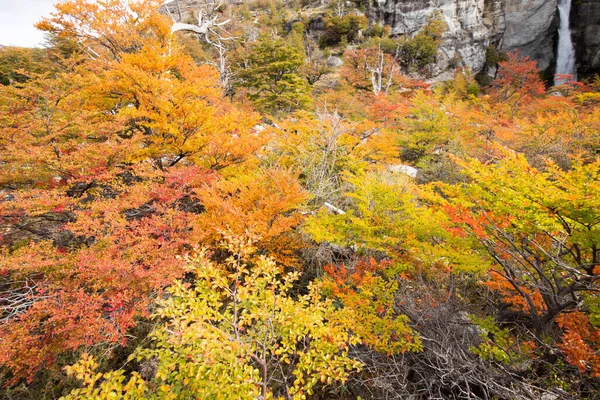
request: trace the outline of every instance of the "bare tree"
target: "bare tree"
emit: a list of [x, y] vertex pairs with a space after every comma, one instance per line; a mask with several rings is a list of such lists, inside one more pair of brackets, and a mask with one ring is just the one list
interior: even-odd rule
[[221, 83], [228, 93], [232, 87], [232, 73], [229, 61], [227, 55], [229, 49], [226, 45], [226, 43], [235, 39], [223, 27], [229, 23], [231, 19], [221, 20], [222, 16], [221, 11], [225, 4], [224, 0], [203, 0], [199, 5], [197, 23], [193, 24], [182, 22], [183, 18], [179, 0], [174, 0], [178, 14], [178, 19], [174, 18], [167, 5], [173, 3], [173, 1], [167, 1], [162, 4], [174, 22], [171, 31], [173, 33], [182, 31], [196, 34], [199, 39], [216, 49], [218, 55], [216, 60], [208, 62], [218, 68]]
[[[389, 65], [386, 64], [385, 54], [379, 44], [376, 59], [376, 63], [367, 67], [371, 73], [371, 80], [374, 94], [383, 93], [387, 95], [393, 82], [393, 77], [397, 64], [399, 52], [399, 45]], [[387, 80], [384, 79], [384, 75], [387, 75]]]

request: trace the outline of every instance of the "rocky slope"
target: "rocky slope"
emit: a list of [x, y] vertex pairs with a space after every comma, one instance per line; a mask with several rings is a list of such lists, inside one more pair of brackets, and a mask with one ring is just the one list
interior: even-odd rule
[[[388, 24], [393, 35], [413, 34], [420, 30], [432, 15], [438, 13], [446, 23], [448, 28], [438, 55], [438, 61], [433, 74], [440, 76], [457, 66], [467, 66], [477, 73], [485, 66], [487, 48], [492, 45], [505, 52], [517, 50], [523, 55], [536, 60], [539, 67], [551, 73], [554, 68], [558, 25], [557, 0], [371, 0], [367, 13], [371, 22]], [[600, 72], [600, 0], [580, 0], [573, 2], [573, 9], [571, 15], [571, 25], [577, 53], [578, 72], [584, 75]], [[202, 0], [180, 0], [181, 8], [188, 10]], [[175, 7], [171, 5], [172, 14], [178, 13]], [[239, 0], [230, 0], [231, 3], [239, 3]]]
[[[393, 33], [399, 35], [413, 33], [423, 26], [429, 16], [439, 11], [448, 27], [443, 46], [441, 47], [438, 67], [440, 71], [458, 61], [476, 71], [480, 71], [485, 62], [485, 49], [492, 44], [502, 51], [518, 50], [522, 54], [538, 61], [539, 68], [552, 72], [554, 67], [558, 24], [557, 9], [557, 0], [374, 0], [370, 11], [371, 19], [390, 25]], [[577, 50], [578, 69], [581, 74], [600, 73], [600, 0], [582, 0], [574, 3], [571, 18], [573, 37]]]

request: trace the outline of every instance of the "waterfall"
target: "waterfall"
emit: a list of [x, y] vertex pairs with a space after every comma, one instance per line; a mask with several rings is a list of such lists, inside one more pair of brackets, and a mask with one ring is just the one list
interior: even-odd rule
[[[571, 0], [558, 0], [558, 7], [560, 23], [557, 56], [556, 70], [555, 74], [560, 75], [572, 75], [574, 80], [576, 80], [575, 57], [575, 52], [572, 41], [570, 27], [570, 23], [569, 19], [571, 7]], [[566, 80], [555, 77], [555, 85], [566, 83]]]

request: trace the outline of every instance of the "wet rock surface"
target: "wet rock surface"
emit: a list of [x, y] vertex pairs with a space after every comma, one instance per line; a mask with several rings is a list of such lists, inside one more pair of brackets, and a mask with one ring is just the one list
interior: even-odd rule
[[576, 53], [576, 60], [578, 68], [578, 72], [583, 75], [590, 75], [600, 73], [600, 0], [582, 0], [572, 2], [571, 19], [571, 25]]

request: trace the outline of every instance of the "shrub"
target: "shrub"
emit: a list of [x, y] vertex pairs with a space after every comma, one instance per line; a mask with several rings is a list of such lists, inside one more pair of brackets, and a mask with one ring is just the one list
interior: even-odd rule
[[324, 19], [323, 27], [324, 31], [319, 42], [321, 48], [335, 46], [341, 43], [344, 35], [349, 43], [354, 42], [358, 37], [360, 31], [366, 29], [368, 26], [368, 20], [366, 16], [362, 16], [350, 14], [342, 17], [336, 16], [329, 16]]

